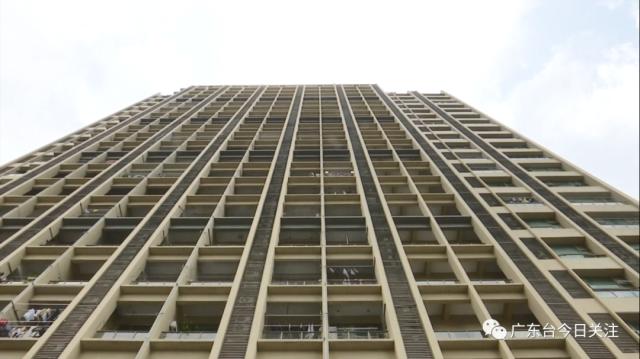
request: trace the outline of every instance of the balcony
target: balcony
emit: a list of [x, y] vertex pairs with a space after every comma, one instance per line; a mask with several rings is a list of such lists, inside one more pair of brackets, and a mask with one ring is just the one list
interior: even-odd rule
[[168, 260], [148, 260], [143, 271], [136, 280], [136, 284], [156, 284], [167, 283], [172, 284], [176, 282], [183, 268], [185, 263], [184, 261]]
[[511, 283], [511, 279], [507, 278], [498, 265], [495, 259], [479, 259], [475, 260], [461, 260], [461, 263], [473, 285], [492, 284], [504, 284]]
[[607, 228], [618, 229], [636, 229], [640, 228], [640, 219], [637, 212], [605, 213], [590, 213], [590, 216], [602, 226]]
[[[361, 207], [359, 200], [356, 196], [325, 196], [325, 217], [358, 217], [362, 216]], [[342, 200], [343, 202], [338, 202]]]
[[115, 204], [113, 203], [89, 203], [86, 208], [82, 208], [82, 212], [79, 217], [86, 218], [99, 218], [104, 217]]
[[291, 164], [290, 176], [297, 177], [320, 177], [320, 168], [316, 161], [314, 164], [314, 162], [307, 164], [307, 162], [295, 162]]
[[68, 246], [72, 245], [90, 229], [98, 220], [98, 218], [63, 218], [62, 226], [56, 235], [46, 242], [45, 245], [50, 246]]
[[319, 218], [297, 218], [289, 217], [287, 218], [282, 218], [281, 222], [278, 245], [285, 246], [316, 246], [320, 245], [321, 238], [321, 222]]
[[623, 277], [607, 277], [591, 276], [587, 275], [581, 277], [596, 294], [599, 298], [635, 298], [640, 297], [638, 288], [634, 286], [632, 282]]
[[329, 303], [329, 329], [328, 338], [336, 340], [363, 340], [386, 339], [389, 337], [384, 318], [385, 316], [382, 303], [378, 302], [347, 302], [343, 303]]
[[501, 198], [506, 204], [511, 205], [530, 205], [541, 204], [536, 199], [528, 195], [500, 195]]
[[308, 303], [304, 302], [296, 303], [287, 303], [275, 302], [273, 303], [268, 303], [265, 315], [265, 322], [262, 335], [262, 339], [279, 340], [313, 340], [322, 339], [322, 307], [321, 303]]
[[240, 261], [234, 259], [224, 260], [198, 260], [197, 262], [196, 277], [189, 283], [191, 284], [208, 285], [215, 284], [230, 285], [233, 281]]
[[556, 180], [550, 179], [546, 180], [542, 179], [542, 180], [547, 186], [552, 187], [583, 187], [588, 185], [581, 179], [570, 180], [554, 179]]
[[4, 242], [7, 239], [12, 236], [30, 222], [32, 220], [28, 218], [5, 218], [0, 225], [0, 243]]
[[295, 196], [287, 195], [286, 200], [284, 207], [283, 213], [283, 217], [319, 217], [321, 212], [320, 201], [319, 196]]
[[324, 191], [325, 195], [339, 195], [356, 194], [357, 190], [356, 183], [354, 178], [344, 177], [326, 177], [324, 183]]
[[287, 194], [292, 195], [315, 195], [320, 194], [320, 182], [319, 178], [312, 178], [290, 177], [287, 186]]
[[65, 308], [67, 304], [42, 303], [36, 302], [30, 302], [28, 303], [15, 303], [12, 307], [12, 311], [2, 314], [6, 321], [6, 325], [0, 330], [0, 338], [17, 339], [27, 339], [38, 338], [42, 336]]
[[485, 305], [489, 313], [491, 318], [497, 320], [503, 327], [507, 329], [508, 334], [507, 339], [512, 338], [518, 339], [537, 338], [543, 338], [542, 331], [543, 326], [530, 309], [528, 302], [525, 300], [510, 301], [502, 300], [485, 300]]
[[482, 243], [476, 233], [471, 222], [471, 218], [466, 216], [438, 216], [436, 220], [448, 242], [453, 245], [482, 244]]
[[551, 162], [546, 163], [525, 163], [520, 165], [525, 169], [530, 172], [558, 172], [565, 171], [561, 163]]
[[197, 195], [193, 196], [188, 196], [186, 205], [181, 217], [197, 217], [208, 218], [212, 216], [214, 211], [215, 210], [220, 199], [220, 196]]
[[401, 195], [394, 198], [390, 196], [387, 197], [388, 203], [388, 207], [390, 212], [393, 217], [409, 217], [424, 216], [423, 212], [420, 208], [414, 196], [409, 196]]
[[619, 205], [623, 204], [623, 201], [618, 200], [613, 197], [610, 193], [606, 192], [607, 193], [567, 193], [562, 195], [566, 200], [575, 205], [580, 206], [588, 206], [592, 205], [597, 206], [612, 206]]
[[418, 216], [416, 217], [394, 217], [393, 219], [397, 229], [401, 242], [405, 245], [437, 245], [438, 243], [434, 234], [431, 228], [429, 218]]
[[352, 245], [368, 245], [368, 233], [364, 218], [360, 217], [346, 218], [334, 217], [334, 218], [325, 218], [326, 230], [325, 232], [327, 245], [343, 245], [347, 246]]
[[195, 246], [209, 220], [208, 218], [184, 218], [172, 218], [170, 222], [168, 233], [163, 240], [161, 244], [163, 246]]
[[565, 244], [554, 244], [550, 245], [551, 249], [560, 257], [566, 259], [580, 259], [589, 258], [604, 257], [604, 255], [598, 254], [593, 253], [588, 247], [583, 244], [576, 243], [572, 244], [567, 243]]
[[324, 174], [325, 177], [350, 177], [354, 176], [354, 173], [353, 169], [347, 168], [334, 168], [332, 169], [325, 169]]
[[275, 260], [272, 279], [272, 284], [277, 285], [320, 285], [322, 276], [321, 271], [321, 264], [319, 260]]
[[252, 195], [228, 195], [224, 207], [224, 213], [219, 216], [230, 217], [253, 217], [257, 208], [259, 197]]
[[450, 203], [427, 202], [427, 205], [432, 215], [437, 216], [460, 216], [461, 214], [457, 208], [456, 204], [452, 202]]
[[169, 325], [168, 330], [162, 332], [160, 338], [168, 340], [210, 341], [213, 341], [216, 337], [221, 319], [225, 306], [226, 302], [208, 302], [202, 303], [182, 302], [178, 302], [176, 306], [176, 311], [175, 318]]
[[533, 229], [561, 229], [565, 227], [558, 221], [553, 213], [522, 213], [517, 215], [524, 221], [526, 225]]
[[214, 218], [213, 235], [210, 239], [208, 245], [213, 246], [240, 246], [244, 245], [247, 239], [251, 224], [253, 218]]
[[446, 259], [440, 260], [414, 259], [410, 259], [410, 265], [417, 285], [441, 285], [454, 284], [458, 283], [457, 278]]
[[17, 283], [26, 283], [31, 282], [34, 280], [48, 268], [54, 261], [47, 259], [23, 259], [17, 267], [13, 268], [8, 264], [10, 273], [7, 275], [3, 275], [0, 278], [0, 283], [6, 284]]
[[100, 246], [116, 246], [122, 244], [122, 243], [139, 223], [140, 218], [106, 218], [100, 237], [97, 240], [93, 245]]
[[63, 285], [76, 285], [83, 284], [91, 280], [94, 275], [101, 267], [104, 263], [104, 260], [91, 260], [83, 259], [81, 260], [72, 260], [69, 266], [65, 266], [59, 271], [57, 276], [48, 283], [52, 284]]
[[374, 265], [372, 260], [327, 260], [327, 282], [331, 285], [359, 285], [376, 284], [377, 282], [375, 275]]
[[486, 184], [487, 186], [496, 188], [497, 187], [514, 187], [516, 186], [511, 178], [495, 177], [489, 177], [491, 178], [484, 177], [486, 178], [482, 178]]
[[469, 302], [429, 302], [425, 303], [427, 312], [432, 326], [438, 340], [480, 340], [484, 338], [482, 330], [482, 326]]
[[159, 314], [164, 302], [147, 302], [143, 303], [133, 302], [120, 302], [102, 328], [95, 334], [94, 338], [114, 340], [144, 340], [148, 337], [148, 333]]
[[160, 199], [161, 196], [152, 196], [148, 195], [136, 196], [132, 195], [128, 197], [128, 202], [126, 208], [126, 217], [143, 217], [147, 215], [153, 207]]
[[223, 194], [227, 188], [228, 182], [228, 178], [209, 177], [205, 177], [200, 179], [199, 185], [196, 191], [196, 195], [201, 196], [219, 196]]

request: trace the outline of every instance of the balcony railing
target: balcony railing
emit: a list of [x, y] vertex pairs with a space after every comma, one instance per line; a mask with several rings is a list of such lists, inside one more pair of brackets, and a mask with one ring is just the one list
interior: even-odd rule
[[579, 181], [550, 181], [546, 182], [547, 186], [552, 187], [581, 187], [586, 186], [588, 185], [583, 182]]
[[327, 281], [328, 284], [337, 285], [357, 285], [376, 284], [377, 280], [373, 278], [353, 278], [349, 279], [345, 278], [328, 278]]
[[117, 340], [145, 340], [148, 336], [148, 332], [144, 331], [129, 331], [121, 330], [123, 331], [117, 330], [106, 330], [104, 331], [99, 331], [95, 334], [94, 338]]
[[233, 278], [229, 279], [203, 279], [199, 278], [194, 280], [190, 280], [188, 283], [192, 285], [220, 285], [224, 286], [227, 285], [231, 285], [233, 281]]
[[321, 279], [273, 279], [272, 282], [273, 285], [293, 286], [304, 285], [317, 285], [321, 284]]
[[543, 228], [549, 228], [554, 229], [559, 228], [563, 228], [561, 224], [555, 221], [551, 220], [528, 220], [530, 221], [526, 221], [526, 223], [529, 227], [534, 228], [542, 229]]
[[582, 253], [576, 252], [574, 253], [557, 253], [559, 257], [566, 259], [576, 259], [595, 258], [599, 258], [606, 257], [606, 255], [589, 253]]
[[215, 340], [217, 333], [215, 332], [195, 332], [180, 331], [176, 332], [165, 332], [161, 333], [160, 338], [164, 339], [175, 340], [199, 340], [210, 341]]
[[533, 198], [531, 197], [509, 197], [504, 199], [504, 201], [508, 204], [528, 204], [526, 205], [536, 204], [540, 205], [540, 203]]
[[417, 285], [443, 285], [458, 284], [457, 280], [416, 280]]
[[572, 198], [568, 200], [570, 201], [569, 202], [575, 205], [593, 205], [612, 206], [619, 205], [623, 204], [623, 203], [616, 201], [612, 199], [596, 198]]
[[615, 228], [636, 228], [640, 227], [640, 223], [637, 218], [601, 218], [595, 220], [604, 227]]
[[436, 338], [439, 340], [475, 340], [484, 338], [482, 331], [436, 331]]
[[136, 280], [136, 284], [148, 284], [175, 283], [179, 276], [179, 272], [178, 274], [156, 274], [142, 273]]
[[360, 340], [385, 339], [389, 337], [388, 332], [377, 327], [331, 327], [329, 330], [329, 338], [332, 339]]
[[601, 298], [635, 298], [640, 297], [640, 292], [637, 290], [597, 290], [599, 291], [595, 291], [597, 296]]
[[513, 282], [509, 279], [471, 279], [471, 283], [475, 285], [480, 284], [508, 284]]
[[264, 325], [263, 338], [266, 339], [289, 340], [305, 340], [322, 339], [322, 324], [293, 324], [285, 325], [280, 324], [276, 325]]
[[10, 321], [5, 323], [4, 327], [0, 328], [0, 338], [24, 339], [33, 338], [37, 338], [41, 337], [44, 332], [51, 326], [52, 321]]
[[85, 280], [67, 280], [59, 281], [53, 280], [49, 282], [51, 283], [49, 284], [64, 285], [74, 286], [83, 285], [87, 283], [87, 281]]

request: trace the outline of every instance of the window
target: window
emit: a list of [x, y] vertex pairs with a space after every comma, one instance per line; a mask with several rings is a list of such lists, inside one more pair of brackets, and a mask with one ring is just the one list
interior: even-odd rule
[[565, 258], [569, 257], [578, 258], [598, 257], [600, 255], [593, 254], [587, 247], [580, 245], [571, 244], [567, 245], [559, 244], [561, 245], [553, 245], [551, 246], [554, 252], [559, 256]]
[[595, 291], [598, 296], [604, 298], [620, 298], [639, 297], [638, 291], [630, 281], [620, 278], [584, 278], [585, 282], [589, 285], [591, 289]]
[[553, 218], [523, 218], [523, 219], [528, 226], [532, 228], [563, 228], [561, 224], [556, 220]]

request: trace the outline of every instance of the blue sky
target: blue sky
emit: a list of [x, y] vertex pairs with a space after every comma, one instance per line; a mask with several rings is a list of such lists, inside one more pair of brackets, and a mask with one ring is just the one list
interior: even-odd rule
[[192, 84], [321, 83], [378, 83], [387, 91], [448, 91], [609, 183], [638, 199], [638, 132], [639, 112], [638, 1], [511, 0], [507, 1], [327, 1], [315, 2], [285, 1], [111, 1], [107, 2], [6, 0], [0, 2], [0, 164], [9, 161], [155, 92], [169, 92]]

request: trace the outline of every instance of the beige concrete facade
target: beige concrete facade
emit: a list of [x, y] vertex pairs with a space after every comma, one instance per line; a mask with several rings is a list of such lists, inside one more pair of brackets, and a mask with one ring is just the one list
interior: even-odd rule
[[[372, 358], [638, 358], [638, 249], [639, 243], [638, 202], [449, 94], [385, 93], [376, 85], [294, 85], [285, 86], [192, 86], [168, 96], [154, 95], [0, 168], [0, 326], [0, 358]], [[509, 331], [502, 341], [483, 333], [483, 322], [493, 318]], [[565, 324], [573, 329], [568, 335], [559, 330]], [[592, 330], [599, 322], [604, 332]]]

